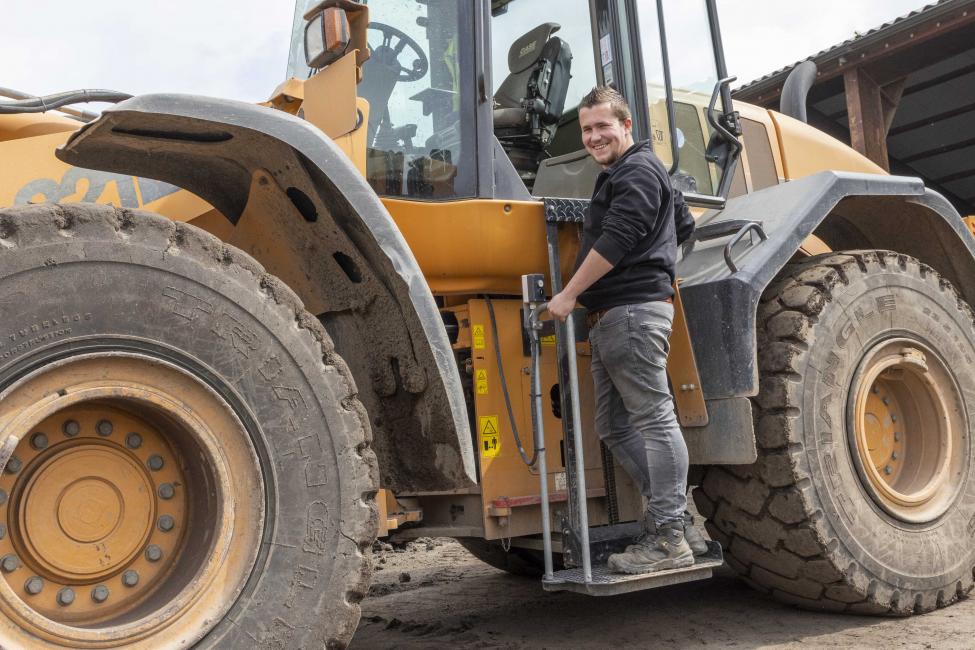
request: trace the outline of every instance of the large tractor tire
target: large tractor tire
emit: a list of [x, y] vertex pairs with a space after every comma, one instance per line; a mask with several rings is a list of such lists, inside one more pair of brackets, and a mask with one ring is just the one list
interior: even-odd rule
[[305, 311], [296, 296], [252, 259], [201, 230], [146, 213], [85, 204], [47, 205], [0, 210], [0, 463], [0, 647], [29, 648], [344, 647], [352, 637], [369, 577], [368, 549], [376, 534], [375, 494], [378, 478], [367, 421], [349, 372], [319, 322]]
[[753, 466], [710, 466], [694, 496], [713, 538], [724, 544], [728, 563], [753, 586], [782, 600], [806, 608], [859, 613], [905, 615], [925, 612], [951, 603], [971, 590], [975, 563], [975, 485], [972, 438], [975, 407], [975, 336], [972, 311], [945, 279], [913, 258], [883, 250], [822, 255], [787, 267], [762, 298], [758, 319], [758, 342], [761, 383], [755, 405], [759, 458]]

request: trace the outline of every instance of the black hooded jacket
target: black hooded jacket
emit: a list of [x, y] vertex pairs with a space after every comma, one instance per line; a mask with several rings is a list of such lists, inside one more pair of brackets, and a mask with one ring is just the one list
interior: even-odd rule
[[581, 247], [575, 265], [576, 270], [593, 248], [613, 265], [612, 269], [579, 296], [579, 301], [590, 311], [606, 309], [615, 306], [667, 299], [673, 296], [677, 245], [688, 239], [694, 231], [694, 221], [680, 191], [672, 187], [666, 168], [653, 152], [649, 140], [634, 145], [598, 176], [584, 226]]

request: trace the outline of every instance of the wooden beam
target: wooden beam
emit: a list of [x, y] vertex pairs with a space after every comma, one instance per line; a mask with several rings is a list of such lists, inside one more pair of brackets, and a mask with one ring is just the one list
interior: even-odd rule
[[888, 172], [889, 164], [886, 140], [888, 128], [885, 117], [884, 100], [880, 87], [862, 67], [853, 67], [844, 72], [844, 81], [850, 130], [851, 146]]
[[907, 79], [908, 78], [904, 77], [886, 84], [880, 88], [881, 96], [881, 102], [883, 111], [885, 128], [885, 137], [889, 131], [895, 116], [896, 110], [903, 95]]

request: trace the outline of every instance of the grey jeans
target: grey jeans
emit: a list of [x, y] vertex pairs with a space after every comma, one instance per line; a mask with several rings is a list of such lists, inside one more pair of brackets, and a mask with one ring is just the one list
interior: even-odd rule
[[674, 309], [672, 304], [660, 301], [614, 307], [608, 310], [590, 331], [592, 354], [591, 367], [595, 390], [597, 432], [618, 461], [633, 479], [647, 500], [649, 512], [657, 526], [681, 520], [686, 507], [688, 451], [676, 418], [673, 401], [668, 386], [666, 367]]

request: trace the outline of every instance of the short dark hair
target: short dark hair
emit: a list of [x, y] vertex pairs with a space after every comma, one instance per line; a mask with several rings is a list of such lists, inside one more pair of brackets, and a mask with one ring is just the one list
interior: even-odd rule
[[609, 103], [614, 114], [621, 122], [632, 118], [632, 114], [628, 105], [621, 93], [609, 86], [596, 86], [580, 100], [579, 109], [586, 108], [592, 108], [600, 104]]

